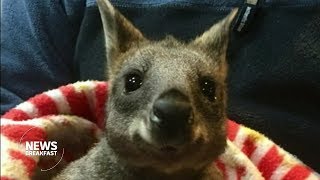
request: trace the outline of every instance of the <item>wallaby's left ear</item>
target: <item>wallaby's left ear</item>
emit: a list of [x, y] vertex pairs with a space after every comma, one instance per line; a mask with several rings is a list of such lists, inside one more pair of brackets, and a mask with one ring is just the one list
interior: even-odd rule
[[230, 14], [216, 24], [211, 27], [210, 29], [205, 32], [199, 37], [197, 38], [192, 42], [191, 43], [205, 50], [212, 58], [216, 59], [220, 59], [222, 57], [220, 56], [225, 56], [228, 44], [230, 28], [232, 21], [236, 15], [238, 10], [237, 8], [232, 10]]

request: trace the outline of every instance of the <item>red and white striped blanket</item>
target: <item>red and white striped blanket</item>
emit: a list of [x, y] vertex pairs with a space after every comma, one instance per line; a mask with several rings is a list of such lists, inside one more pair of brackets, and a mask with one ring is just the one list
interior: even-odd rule
[[[38, 95], [19, 105], [9, 111], [1, 117], [1, 180], [22, 179], [45, 179], [53, 176], [66, 166], [70, 162], [84, 155], [98, 140], [104, 128], [105, 102], [108, 95], [108, 84], [104, 82], [92, 81], [79, 82], [61, 87]], [[255, 179], [253, 180], [265, 179], [302, 180], [302, 179], [315, 180], [320, 179], [320, 175], [306, 166], [295, 157], [284, 150], [260, 133], [238, 124], [229, 119], [227, 123], [228, 137], [228, 146], [225, 152], [214, 162], [224, 175], [224, 179]], [[54, 143], [49, 146], [38, 149], [40, 142]], [[48, 154], [36, 154], [46, 151], [47, 149]], [[31, 146], [32, 142], [33, 145], [38, 143], [38, 146]], [[52, 154], [55, 150], [57, 154]]]

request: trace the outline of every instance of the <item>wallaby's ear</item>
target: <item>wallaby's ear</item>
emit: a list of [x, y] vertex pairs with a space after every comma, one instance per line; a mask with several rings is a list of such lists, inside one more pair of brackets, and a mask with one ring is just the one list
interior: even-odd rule
[[97, 0], [98, 5], [101, 17], [103, 26], [105, 38], [105, 42], [106, 50], [108, 60], [112, 68], [113, 64], [113, 60], [120, 54], [125, 52], [130, 49], [130, 47], [139, 42], [145, 39], [140, 31], [136, 28], [120, 13], [114, 8], [108, 0]]
[[216, 24], [215, 24], [208, 30], [198, 37], [192, 42], [191, 43], [203, 49], [213, 58], [219, 60], [221, 60], [221, 58], [225, 59], [225, 56], [228, 44], [229, 38], [230, 27], [231, 23], [235, 16], [238, 10], [237, 8], [232, 10], [230, 14]]

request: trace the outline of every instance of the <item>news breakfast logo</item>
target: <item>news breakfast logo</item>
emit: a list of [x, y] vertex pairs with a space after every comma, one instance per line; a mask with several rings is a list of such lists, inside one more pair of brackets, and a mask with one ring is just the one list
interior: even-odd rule
[[25, 154], [28, 156], [56, 156], [57, 154], [57, 142], [55, 141], [26, 141], [26, 149]]
[[[57, 156], [58, 154], [58, 142], [56, 141], [25, 141], [25, 155], [30, 156]], [[57, 166], [60, 161], [62, 160], [64, 152], [64, 148], [62, 148], [62, 153], [60, 158], [58, 162], [53, 166], [47, 169], [41, 169], [41, 171], [47, 171], [52, 169], [56, 166]], [[36, 128], [37, 127], [32, 127], [24, 133], [20, 139], [20, 145], [22, 141], [22, 140], [26, 134], [33, 130], [32, 129]]]

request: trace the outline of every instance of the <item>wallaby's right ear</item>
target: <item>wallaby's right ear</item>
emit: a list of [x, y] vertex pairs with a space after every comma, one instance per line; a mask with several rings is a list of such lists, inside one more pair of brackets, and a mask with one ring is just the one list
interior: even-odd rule
[[104, 32], [105, 38], [105, 42], [106, 50], [108, 61], [112, 67], [114, 63], [112, 62], [115, 58], [117, 56], [121, 53], [123, 53], [130, 49], [131, 46], [145, 39], [140, 31], [136, 28], [120, 13], [114, 8], [108, 0], [97, 0], [97, 2], [99, 9], [103, 25]]

